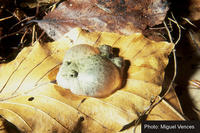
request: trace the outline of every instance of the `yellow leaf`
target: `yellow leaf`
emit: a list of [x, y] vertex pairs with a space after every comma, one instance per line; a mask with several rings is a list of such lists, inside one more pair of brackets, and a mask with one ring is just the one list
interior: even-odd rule
[[[77, 28], [71, 31], [58, 41], [46, 44], [39, 44], [37, 41], [33, 47], [24, 48], [14, 61], [7, 64], [0, 64], [0, 115], [7, 120], [12, 123], [24, 132], [77, 132], [79, 131], [84, 133], [97, 132], [118, 132], [138, 118], [151, 104], [151, 99], [159, 95], [162, 89], [162, 85], [164, 74], [164, 70], [168, 62], [168, 57], [174, 45], [166, 42], [157, 42], [146, 39], [143, 35], [139, 33], [128, 36], [121, 35], [113, 33], [101, 32], [96, 32], [90, 33]], [[78, 44], [88, 44], [94, 46], [106, 44], [111, 46], [120, 50], [119, 55], [130, 62], [126, 83], [123, 88], [117, 91], [111, 95], [105, 98], [95, 98], [83, 96], [79, 96], [71, 93], [70, 91], [60, 87], [55, 82], [56, 74], [64, 56], [67, 49]], [[183, 117], [164, 100], [154, 108], [148, 118], [149, 119], [172, 120], [183, 120]], [[124, 132], [132, 132], [134, 127], [133, 126], [122, 131]], [[139, 127], [136, 131], [140, 132]]]

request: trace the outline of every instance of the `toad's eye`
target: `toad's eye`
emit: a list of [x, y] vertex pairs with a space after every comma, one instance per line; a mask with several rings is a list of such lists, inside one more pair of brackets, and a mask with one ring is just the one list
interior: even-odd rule
[[100, 45], [99, 48], [101, 55], [107, 57], [107, 58], [111, 58], [113, 55], [113, 51], [111, 46], [107, 45]]
[[65, 63], [64, 61], [65, 65], [67, 65], [67, 66], [71, 64], [71, 61], [66, 61]]

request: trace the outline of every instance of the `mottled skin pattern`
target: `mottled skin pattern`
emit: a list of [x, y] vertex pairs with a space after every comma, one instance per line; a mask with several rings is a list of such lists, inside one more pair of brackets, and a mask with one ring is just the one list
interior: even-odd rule
[[112, 47], [111, 47], [107, 45], [102, 45], [98, 48], [93, 47], [89, 45], [83, 44], [79, 45], [77, 45], [68, 50], [64, 58], [63, 63], [60, 68], [56, 78], [58, 85], [64, 88], [69, 89], [70, 89], [72, 93], [79, 95], [83, 95], [97, 97], [103, 97], [107, 96], [116, 90], [120, 88], [122, 81], [122, 71], [124, 62], [122, 58], [120, 57], [114, 57], [112, 50]]

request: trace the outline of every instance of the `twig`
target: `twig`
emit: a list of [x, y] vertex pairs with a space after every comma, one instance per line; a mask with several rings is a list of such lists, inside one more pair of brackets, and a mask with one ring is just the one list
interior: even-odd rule
[[28, 17], [20, 21], [14, 25], [9, 29], [9, 31], [13, 29], [14, 27], [23, 22], [27, 20], [29, 21], [30, 20], [34, 18], [36, 16], [31, 16], [33, 17]]
[[178, 22], [174, 16], [172, 12], [171, 11], [171, 15], [175, 23], [176, 22], [178, 25], [178, 28], [180, 26], [181, 28], [185, 30], [185, 29], [182, 25], [179, 25]]
[[44, 30], [40, 35], [36, 41], [40, 41], [41, 37], [42, 38], [45, 33]]
[[0, 19], [0, 21], [2, 21], [12, 18], [14, 16], [10, 16], [8, 17], [7, 17]]
[[22, 43], [23, 45], [24, 39], [28, 31], [27, 28], [23, 35], [20, 41], [21, 45]]
[[[179, 32], [179, 35], [177, 40], [174, 44], [176, 45], [180, 40], [181, 36], [181, 30], [180, 25], [176, 22], [178, 21], [175, 21], [170, 18], [167, 19], [169, 20], [176, 24], [178, 28]], [[170, 33], [169, 31], [168, 35], [169, 37], [169, 33]], [[170, 39], [171, 43], [174, 43], [171, 41]]]
[[31, 45], [33, 46], [34, 41], [35, 37], [35, 25], [33, 25], [32, 36], [32, 41]]
[[2, 40], [4, 38], [18, 34], [24, 30], [25, 29], [20, 29], [19, 31], [8, 34], [6, 34], [2, 36], [0, 36], [0, 40]]
[[52, 5], [51, 12], [54, 10], [55, 10], [56, 6], [57, 3], [56, 3]]
[[153, 30], [161, 30], [166, 28], [164, 27], [151, 27], [148, 29]]
[[[177, 67], [176, 52], [175, 48], [174, 47], [172, 51], [174, 62], [174, 70], [173, 77], [169, 85], [167, 90], [164, 94], [163, 97], [162, 95], [158, 101], [156, 99], [159, 97], [157, 96], [152, 100], [150, 105], [149, 108], [144, 111], [140, 117], [136, 120], [135, 124], [134, 133], [136, 129], [136, 128], [141, 120], [142, 118], [142, 116], [144, 116], [150, 113], [151, 110], [162, 101], [167, 94], [168, 94], [172, 87], [176, 77], [177, 71]], [[172, 18], [173, 16], [174, 20], [170, 19], [173, 20], [169, 22], [174, 22], [177, 26], [179, 30], [179, 36], [175, 43], [173, 43], [173, 41], [169, 28], [168, 29], [167, 25], [165, 21], [163, 23], [166, 30], [167, 31], [170, 42], [171, 43], [175, 44], [175, 45], [180, 41], [181, 35], [181, 29], [178, 23], [172, 13]], [[171, 27], [172, 29], [173, 31], [173, 28]], [[173, 25], [169, 25], [171, 26], [172, 26]]]
[[189, 83], [190, 85], [199, 89], [200, 89], [200, 81], [198, 80], [190, 80]]
[[[175, 47], [172, 51], [174, 62], [174, 72], [173, 77], [167, 90], [163, 96], [160, 98], [162, 99], [167, 95], [170, 90], [171, 89], [176, 77], [177, 71], [177, 63], [176, 56]], [[163, 23], [166, 28], [169, 38], [171, 43], [173, 43], [172, 39], [171, 34], [165, 22], [165, 20]], [[177, 41], [179, 40], [175, 41], [178, 43]]]
[[[141, 116], [146, 116], [146, 114], [147, 114], [159, 103], [155, 103], [155, 102], [158, 97], [157, 95], [155, 98], [152, 98], [151, 103], [147, 109], [143, 112], [135, 122], [135, 124], [134, 133], [136, 132], [136, 127], [138, 126], [141, 121], [143, 117]], [[159, 102], [160, 102], [160, 101], [159, 100]]]
[[188, 23], [196, 28], [197, 28], [197, 26], [191, 22], [188, 18], [182, 17], [182, 19], [186, 21]]

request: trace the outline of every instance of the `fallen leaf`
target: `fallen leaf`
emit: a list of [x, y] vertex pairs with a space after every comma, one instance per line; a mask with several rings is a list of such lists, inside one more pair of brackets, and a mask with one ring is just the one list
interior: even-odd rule
[[19, 21], [21, 21], [26, 18], [29, 17], [24, 13], [26, 12], [24, 12], [18, 8], [17, 7], [13, 13], [13, 16]]
[[[180, 91], [179, 93], [180, 93], [179, 95], [182, 105], [183, 110], [186, 116], [187, 116], [192, 120], [200, 120], [200, 96], [199, 98], [200, 92], [200, 80], [199, 82], [200, 76], [200, 56], [198, 47], [197, 46], [194, 50], [193, 48], [193, 53], [190, 52], [188, 55], [186, 54], [181, 58], [183, 59], [179, 61], [180, 67], [181, 65], [180, 70], [184, 71], [188, 71], [186, 72], [181, 74], [178, 78], [178, 85], [176, 89]], [[198, 43], [198, 38], [197, 40], [193, 42], [196, 43]], [[193, 36], [196, 37], [198, 36]]]
[[[199, 98], [200, 92], [200, 81], [196, 80], [191, 80], [190, 83], [191, 85], [189, 89], [188, 88], [188, 93], [191, 98], [192, 102], [194, 106], [194, 110], [195, 108], [199, 113], [200, 111], [200, 96]], [[198, 115], [198, 116], [200, 120], [200, 115]], [[193, 83], [193, 87], [192, 85]]]
[[199, 11], [200, 7], [200, 1], [198, 0], [190, 0], [189, 7], [189, 18], [193, 21], [198, 21], [200, 18], [200, 14], [199, 16], [200, 10]]
[[[147, 39], [140, 33], [133, 34], [129, 36], [120, 35], [115, 33], [101, 32], [88, 32], [77, 28], [72, 30], [62, 38], [54, 42], [45, 44], [39, 44], [37, 41], [34, 46], [24, 48], [19, 54], [14, 61], [9, 63], [0, 65], [0, 115], [8, 121], [15, 125], [19, 129], [23, 132], [81, 132], [85, 133], [96, 132], [118, 132], [124, 129], [123, 132], [133, 132], [134, 124], [129, 128], [125, 128], [139, 118], [144, 111], [149, 108], [152, 99], [159, 95], [162, 89], [162, 85], [164, 74], [164, 70], [168, 62], [168, 56], [173, 48], [173, 44], [165, 42], [157, 42]], [[56, 75], [65, 53], [67, 49], [78, 44], [87, 44], [95, 46], [106, 44], [119, 49], [119, 55], [130, 62], [127, 80], [123, 88], [117, 91], [111, 95], [105, 98], [97, 98], [80, 96], [72, 94], [69, 90], [59, 87], [55, 82]], [[164, 100], [151, 111], [148, 119], [153, 120], [184, 120], [184, 118], [171, 106]], [[135, 131], [140, 132], [140, 125]]]
[[15, 126], [11, 123], [6, 120], [0, 116], [0, 132], [3, 133], [19, 133], [20, 132], [17, 128], [16, 126]]
[[179, 113], [184, 114], [182, 108], [178, 97], [175, 91], [175, 88], [171, 88], [170, 92], [166, 95], [164, 99], [166, 100], [166, 102], [170, 104], [173, 108], [179, 112]]
[[191, 29], [190, 30], [189, 28], [188, 33], [187, 35], [189, 36], [187, 36], [189, 40], [190, 45], [191, 45], [194, 50], [194, 52], [198, 53], [199, 56], [200, 54], [200, 30], [195, 31]]
[[52, 38], [56, 40], [73, 28], [76, 27], [80, 27], [87, 30], [92, 31], [99, 31], [114, 32], [122, 34], [129, 35], [136, 32], [140, 32], [148, 26], [153, 26], [162, 23], [168, 10], [167, 2], [163, 2], [162, 0], [151, 0], [153, 1], [145, 0], [141, 1], [123, 0], [117, 1], [95, 0], [69, 0], [71, 1], [66, 1], [62, 3], [54, 10], [46, 15], [42, 20], [38, 21], [38, 25]]
[[55, 3], [61, 1], [59, 0], [30, 0], [32, 1], [28, 0], [23, 0], [20, 4], [21, 7], [26, 7], [33, 8], [46, 5]]

